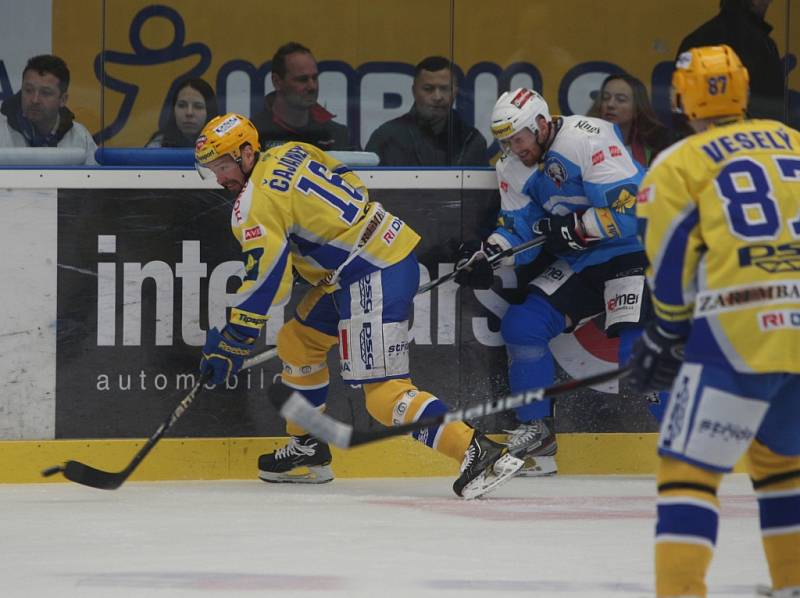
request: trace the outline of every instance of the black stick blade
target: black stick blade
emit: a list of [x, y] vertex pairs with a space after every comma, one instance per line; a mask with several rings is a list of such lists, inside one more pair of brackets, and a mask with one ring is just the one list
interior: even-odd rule
[[46, 469], [41, 472], [42, 477], [49, 477], [56, 474], [61, 472], [64, 470], [64, 466], [58, 465]]
[[111, 490], [117, 489], [127, 479], [128, 475], [127, 471], [116, 473], [105, 472], [79, 462], [70, 460], [66, 462], [63, 468], [63, 473], [66, 478], [73, 482], [98, 489]]
[[276, 410], [280, 411], [289, 399], [293, 391], [294, 390], [279, 382], [276, 382], [269, 387], [267, 393], [269, 400]]

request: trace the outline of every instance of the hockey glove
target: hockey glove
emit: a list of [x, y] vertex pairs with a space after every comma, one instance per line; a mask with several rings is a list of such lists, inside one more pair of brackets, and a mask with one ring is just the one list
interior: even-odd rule
[[574, 212], [566, 215], [553, 215], [539, 220], [533, 227], [534, 232], [546, 237], [544, 248], [551, 254], [558, 255], [575, 251], [582, 251], [588, 248], [593, 241], [587, 237], [580, 214]]
[[494, 279], [493, 266], [489, 263], [488, 258], [501, 252], [502, 248], [498, 245], [487, 241], [482, 242], [475, 240], [461, 243], [456, 268], [458, 272], [454, 279], [457, 284], [480, 290], [485, 290], [491, 288]]
[[215, 328], [209, 330], [203, 350], [199, 369], [202, 375], [210, 372], [209, 380], [212, 384], [217, 385], [224, 383], [229, 377], [236, 374], [241, 368], [245, 358], [249, 355], [255, 342], [254, 338], [247, 337], [239, 333], [228, 324], [221, 332]]
[[631, 357], [633, 368], [631, 376], [635, 386], [642, 392], [669, 390], [683, 362], [685, 342], [685, 337], [667, 332], [654, 322], [647, 326], [645, 330], [634, 346]]

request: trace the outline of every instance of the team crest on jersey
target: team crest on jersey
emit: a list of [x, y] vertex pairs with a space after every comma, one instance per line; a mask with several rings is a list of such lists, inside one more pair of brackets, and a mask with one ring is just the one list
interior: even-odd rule
[[556, 186], [560, 188], [567, 178], [567, 171], [563, 163], [556, 158], [550, 158], [545, 162], [544, 169], [545, 174], [554, 182]]
[[612, 208], [619, 213], [625, 213], [630, 210], [633, 209], [636, 204], [637, 198], [626, 189], [623, 188], [620, 192], [616, 200], [612, 204]]

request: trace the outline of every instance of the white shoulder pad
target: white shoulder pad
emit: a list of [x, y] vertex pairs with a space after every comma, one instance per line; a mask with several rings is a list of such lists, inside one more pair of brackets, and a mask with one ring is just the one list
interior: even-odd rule
[[558, 151], [574, 162], [581, 170], [585, 182], [604, 184], [611, 183], [636, 175], [638, 169], [619, 135], [617, 125], [601, 119], [582, 116], [572, 116], [564, 118], [564, 123], [553, 145], [554, 147], [564, 135]]
[[235, 201], [232, 210], [232, 227], [237, 228], [244, 224], [248, 217], [250, 208], [252, 204], [252, 197], [254, 185], [249, 179], [244, 188]]
[[520, 209], [524, 207], [530, 202], [530, 198], [522, 192], [528, 179], [536, 171], [535, 167], [526, 167], [519, 159], [512, 155], [508, 155], [497, 161], [495, 166], [501, 199], [501, 209], [509, 211]]

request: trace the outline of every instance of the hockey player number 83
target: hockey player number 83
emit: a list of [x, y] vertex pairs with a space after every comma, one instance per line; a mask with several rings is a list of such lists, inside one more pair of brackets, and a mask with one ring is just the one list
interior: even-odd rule
[[[725, 212], [731, 230], [739, 237], [748, 240], [771, 240], [777, 238], [783, 218], [780, 213], [780, 206], [773, 194], [773, 185], [764, 166], [749, 158], [741, 158], [731, 162], [722, 169], [715, 180], [715, 186], [725, 206]], [[775, 158], [781, 177], [781, 182], [800, 182], [800, 158]], [[800, 235], [800, 219], [798, 214], [790, 214], [796, 218], [790, 225], [795, 235]]]
[[360, 207], [353, 204], [352, 200], [359, 202], [364, 202], [363, 194], [349, 184], [340, 176], [330, 172], [322, 163], [310, 160], [306, 168], [313, 177], [300, 176], [295, 186], [306, 195], [312, 194], [336, 208], [340, 213], [340, 218], [349, 224], [353, 223], [359, 215]]

